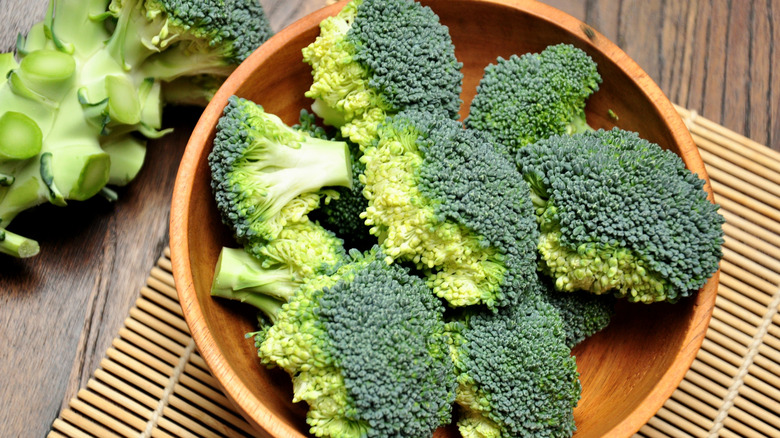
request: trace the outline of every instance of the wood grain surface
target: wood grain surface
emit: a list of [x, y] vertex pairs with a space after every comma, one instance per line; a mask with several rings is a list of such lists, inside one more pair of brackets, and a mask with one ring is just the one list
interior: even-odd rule
[[[168, 243], [168, 223], [171, 190], [184, 145], [199, 114], [191, 109], [168, 111], [164, 125], [176, 128], [174, 133], [150, 144], [147, 165], [135, 182], [119, 192], [120, 198], [113, 206], [97, 199], [60, 208], [48, 206], [23, 213], [13, 223], [12, 230], [39, 240], [43, 253], [30, 260], [0, 259], [0, 437], [44, 437], [63, 405], [86, 382], [120, 327], [157, 257]], [[780, 64], [780, 0], [550, 0], [546, 2], [588, 23], [620, 46], [656, 81], [671, 100], [735, 131], [780, 151], [780, 70], [771, 68]], [[45, 15], [46, 0], [0, 0], [0, 51], [12, 50], [16, 36]], [[262, 0], [275, 30], [328, 3], [323, 0]]]

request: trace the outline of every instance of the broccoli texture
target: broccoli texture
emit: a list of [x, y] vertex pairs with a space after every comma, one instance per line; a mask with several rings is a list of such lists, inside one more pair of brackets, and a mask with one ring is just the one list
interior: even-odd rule
[[275, 239], [287, 222], [308, 213], [319, 205], [321, 197], [333, 195], [324, 186], [352, 186], [351, 159], [346, 143], [319, 139], [290, 127], [275, 115], [265, 112], [262, 107], [247, 99], [231, 96], [217, 125], [217, 132], [209, 160], [216, 203], [225, 224], [230, 226], [240, 243], [251, 246], [262, 245], [267, 241]]
[[388, 115], [409, 108], [431, 111], [443, 111], [455, 118], [459, 109], [462, 77], [460, 71], [462, 64], [455, 58], [453, 45], [447, 28], [440, 23], [437, 15], [430, 9], [410, 0], [354, 0], [345, 6], [337, 16], [324, 20], [320, 25], [321, 32], [316, 41], [303, 50], [304, 61], [312, 66], [313, 84], [305, 95], [316, 100], [312, 108], [329, 125], [340, 127], [344, 136], [362, 146], [371, 142], [375, 135], [376, 127]]
[[556, 289], [563, 291], [582, 289], [597, 294], [611, 293], [637, 302], [676, 301], [697, 291], [718, 268], [723, 240], [723, 219], [718, 213], [718, 206], [709, 201], [703, 187], [704, 181], [688, 170], [677, 155], [639, 137], [636, 133], [615, 128], [570, 136], [555, 136], [520, 149], [517, 155], [517, 165], [532, 189], [541, 232], [538, 248], [543, 272], [554, 279]]
[[509, 149], [510, 153], [527, 144], [558, 134], [570, 134], [590, 130], [585, 118], [585, 100], [598, 89], [602, 79], [598, 72], [596, 63], [583, 51], [569, 44], [550, 45], [539, 53], [531, 53], [520, 56], [513, 55], [507, 59], [498, 58], [497, 62], [486, 67], [465, 123], [468, 127], [490, 133], [500, 144]]
[[591, 294], [580, 291], [571, 293], [559, 292], [550, 287], [546, 292], [545, 298], [557, 311], [561, 317], [566, 338], [566, 345], [571, 348], [608, 326], [615, 311], [616, 298], [612, 295], [607, 294], [601, 295]]
[[444, 113], [428, 113], [409, 110], [390, 118], [379, 129], [377, 143], [365, 149], [361, 159], [367, 166], [361, 181], [365, 184], [364, 194], [369, 200], [369, 206], [363, 216], [390, 258], [412, 262], [427, 274], [429, 284], [436, 294], [455, 306], [482, 304], [493, 307], [509, 304], [525, 293], [529, 279], [535, 278], [536, 258], [534, 249], [538, 235], [529, 189], [511, 162], [496, 152], [489, 138], [475, 131], [464, 130], [460, 122], [450, 119]]
[[[26, 37], [19, 36], [16, 54], [0, 54], [0, 185], [0, 230], [5, 230], [20, 212], [44, 203], [65, 206], [70, 201], [83, 201], [100, 193], [112, 200], [117, 194], [107, 186], [124, 186], [137, 176], [144, 162], [147, 139], [159, 138], [171, 131], [162, 128], [162, 108], [167, 103], [205, 103], [228, 74], [271, 34], [264, 11], [256, 0], [219, 1], [135, 0], [91, 0], [79, 1], [51, 0], [45, 19], [31, 28]], [[35, 255], [37, 251], [17, 252], [16, 248], [39, 248], [33, 240], [22, 246], [12, 245], [5, 239], [0, 242], [1, 251], [18, 257]], [[189, 101], [180, 90], [185, 85], [193, 90]]]
[[350, 437], [430, 437], [436, 428], [451, 421], [451, 408], [455, 395], [455, 376], [444, 329], [444, 306], [429, 291], [422, 280], [396, 264], [388, 265], [379, 249], [375, 248], [365, 254], [353, 251], [349, 260], [333, 271], [309, 279], [286, 300], [280, 301], [275, 294], [265, 295], [259, 306], [271, 324], [252, 334], [261, 360], [269, 366], [278, 366], [289, 373], [293, 381], [294, 401], [306, 401], [309, 405], [307, 420], [315, 436]]
[[469, 307], [447, 325], [458, 384], [456, 402], [460, 408], [457, 424], [462, 436], [466, 438], [489, 437], [570, 437], [575, 429], [573, 410], [580, 398], [581, 388], [575, 360], [570, 354], [570, 348], [566, 345], [563, 323], [559, 314], [552, 305], [538, 294], [530, 296], [516, 304], [490, 312]]

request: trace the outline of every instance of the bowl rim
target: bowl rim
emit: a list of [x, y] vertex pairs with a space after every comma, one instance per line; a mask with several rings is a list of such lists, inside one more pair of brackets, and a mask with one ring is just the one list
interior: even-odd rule
[[[304, 437], [299, 431], [276, 418], [235, 375], [224, 356], [214, 346], [218, 344], [206, 325], [190, 268], [189, 219], [186, 213], [189, 209], [192, 190], [198, 164], [209, 150], [202, 140], [209, 138], [214, 127], [207, 122], [218, 119], [230, 95], [235, 94], [257, 67], [288, 41], [287, 37], [299, 34], [329, 16], [335, 15], [350, 0], [343, 0], [313, 12], [282, 29], [250, 55], [225, 81], [202, 113], [187, 143], [177, 174], [171, 203], [169, 243], [174, 280], [185, 320], [198, 350], [227, 397], [248, 422], [271, 436], [292, 437]], [[615, 44], [585, 23], [564, 12], [535, 0], [469, 0], [476, 3], [493, 4], [515, 8], [583, 37], [590, 45], [589, 49], [600, 52], [615, 63], [656, 106], [656, 110], [667, 123], [672, 137], [679, 146], [681, 154], [689, 169], [705, 181], [704, 188], [712, 202], [713, 193], [707, 173], [697, 147], [689, 131], [673, 105], [659, 87], [640, 66]], [[691, 366], [703, 342], [713, 312], [719, 277], [719, 270], [708, 280], [695, 297], [693, 317], [683, 340], [683, 348], [678, 351], [672, 363], [653, 388], [632, 412], [607, 432], [608, 436], [629, 436], [635, 433], [654, 416], [676, 389]]]

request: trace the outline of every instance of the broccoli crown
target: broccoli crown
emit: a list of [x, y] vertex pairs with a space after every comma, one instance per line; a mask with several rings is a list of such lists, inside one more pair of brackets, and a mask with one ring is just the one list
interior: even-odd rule
[[602, 81], [595, 62], [583, 51], [569, 44], [559, 44], [548, 47], [539, 53], [529, 53], [521, 56], [513, 55], [508, 59], [498, 58], [497, 62], [486, 67], [465, 123], [468, 127], [488, 132], [511, 151], [530, 143], [557, 134], [570, 134], [588, 129], [584, 111], [586, 99], [597, 90]]
[[217, 206], [222, 216], [223, 222], [231, 227], [239, 241], [245, 244], [273, 239], [287, 219], [279, 214], [287, 204], [292, 202], [304, 205], [306, 212], [311, 211], [314, 198], [300, 196], [308, 193], [327, 194], [322, 189], [327, 186], [350, 186], [352, 181], [350, 156], [345, 142], [328, 141], [311, 137], [284, 124], [277, 116], [265, 112], [262, 107], [248, 100], [231, 96], [218, 123], [213, 149], [209, 156], [209, 163], [212, 175], [212, 186]]
[[320, 436], [366, 437], [429, 437], [437, 426], [449, 423], [456, 384], [444, 330], [443, 305], [429, 291], [423, 281], [398, 265], [388, 265], [377, 247], [365, 255], [353, 251], [351, 261], [342, 265], [335, 273], [314, 278], [306, 282], [290, 301], [282, 306], [274, 325], [256, 337], [259, 355], [266, 363], [282, 367], [292, 375], [296, 401], [305, 400], [310, 404], [308, 420], [313, 434]]
[[461, 71], [462, 64], [457, 61], [448, 28], [440, 23], [438, 16], [429, 8], [411, 0], [353, 0], [335, 17], [324, 20], [321, 24], [321, 33], [315, 42], [303, 50], [304, 60], [313, 67], [314, 82], [306, 95], [319, 101], [313, 108], [329, 124], [341, 127], [343, 134], [362, 146], [371, 141], [377, 125], [388, 115], [410, 107], [430, 111], [443, 110], [455, 119], [460, 106]]
[[723, 240], [723, 219], [718, 213], [718, 206], [709, 201], [703, 187], [704, 181], [684, 167], [684, 163], [677, 155], [639, 137], [636, 133], [615, 128], [571, 136], [555, 136], [521, 149], [517, 155], [517, 164], [533, 191], [541, 228], [539, 247], [543, 271], [555, 278], [555, 287], [560, 290], [585, 289], [597, 294], [610, 292], [631, 301], [650, 302], [666, 300], [673, 302], [698, 290], [718, 268]]
[[565, 342], [563, 323], [556, 309], [539, 295], [532, 295], [515, 305], [502, 308], [492, 312], [469, 309], [447, 325], [458, 384], [456, 403], [463, 408], [457, 423], [463, 437], [570, 437], [575, 428], [573, 410], [580, 398], [581, 388], [575, 360]]
[[412, 261], [429, 273], [429, 283], [436, 294], [448, 300], [451, 305], [460, 306], [481, 303], [493, 307], [509, 304], [525, 293], [535, 277], [535, 247], [538, 235], [529, 189], [511, 162], [497, 152], [488, 137], [476, 131], [465, 130], [460, 123], [441, 113], [430, 113], [408, 110], [390, 118], [380, 129], [378, 143], [364, 151], [362, 160], [367, 164], [363, 179], [369, 206], [363, 216], [372, 227], [371, 232], [378, 236], [387, 254], [393, 258]]

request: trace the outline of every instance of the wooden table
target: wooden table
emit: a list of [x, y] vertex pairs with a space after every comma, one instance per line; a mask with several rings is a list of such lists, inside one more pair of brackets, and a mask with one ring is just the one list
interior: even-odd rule
[[[153, 265], [167, 243], [169, 202], [178, 162], [199, 112], [191, 108], [168, 113], [164, 123], [175, 128], [174, 133], [150, 144], [147, 165], [134, 183], [119, 191], [120, 199], [113, 205], [96, 199], [62, 208], [47, 206], [21, 214], [13, 223], [14, 231], [36, 238], [43, 246], [40, 256], [24, 260], [0, 257], [0, 435], [7, 437], [44, 436], [63, 405], [85, 384], [120, 327]], [[780, 70], [771, 67], [780, 65], [780, 0], [588, 0], [548, 0], [551, 4], [585, 21], [622, 47], [661, 87], [671, 100], [754, 140], [780, 151]], [[16, 35], [44, 16], [47, 0], [0, 0], [0, 51], [11, 51]], [[262, 0], [275, 30], [324, 5], [326, 0]]]

